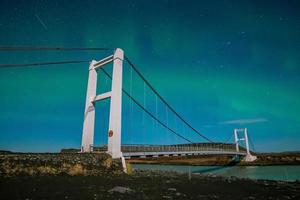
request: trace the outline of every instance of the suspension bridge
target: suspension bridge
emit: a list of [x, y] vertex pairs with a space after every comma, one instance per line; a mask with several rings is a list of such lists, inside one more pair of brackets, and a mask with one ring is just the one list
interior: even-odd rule
[[[115, 158], [147, 157], [172, 156], [201, 155], [221, 155], [244, 156], [246, 161], [252, 161], [257, 158], [251, 154], [249, 143], [249, 136], [246, 128], [240, 129], [234, 129], [233, 135], [235, 139], [233, 143], [214, 142], [194, 127], [176, 111], [150, 83], [128, 57], [124, 55], [123, 49], [118, 48], [114, 49], [104, 48], [63, 48], [41, 47], [0, 47], [0, 51], [114, 51], [111, 55], [105, 57], [98, 61], [94, 60], [90, 61], [83, 60], [22, 64], [0, 64], [0, 67], [19, 67], [68, 64], [83, 63], [89, 62], [85, 109], [84, 113], [81, 148], [81, 152], [105, 151]], [[142, 119], [133, 123], [140, 124], [146, 137], [143, 144], [122, 144], [122, 135], [129, 133], [122, 126], [124, 112], [122, 115], [123, 99], [125, 96], [129, 105], [127, 118], [132, 121], [132, 111], [134, 104], [142, 114]], [[96, 103], [110, 99], [107, 135], [107, 145], [100, 147], [94, 147]], [[111, 87], [106, 91], [98, 94], [99, 89], [97, 81], [99, 77], [100, 71], [106, 80], [111, 80]], [[143, 97], [137, 97], [133, 95], [133, 86], [132, 75], [134, 71], [142, 83], [142, 92], [137, 92]], [[152, 137], [159, 137], [170, 136], [177, 139], [174, 140], [170, 139], [158, 144], [146, 144], [147, 139]], [[125, 62], [129, 67], [129, 90], [124, 85], [124, 66]], [[147, 88], [155, 98], [148, 98], [146, 104], [146, 90]], [[195, 137], [185, 133], [188, 128], [190, 133], [195, 135], [200, 139], [195, 141]], [[185, 127], [181, 131], [176, 125], [180, 123]], [[141, 137], [143, 135], [136, 133], [140, 131], [135, 130], [135, 138]], [[150, 123], [157, 128], [155, 129], [148, 128]], [[172, 114], [175, 123], [169, 122]], [[113, 66], [111, 70], [105, 69], [109, 65]], [[159, 113], [164, 113], [164, 121]], [[244, 141], [245, 147], [240, 146]], [[100, 83], [100, 87], [105, 84]], [[158, 106], [159, 101], [162, 106]]]

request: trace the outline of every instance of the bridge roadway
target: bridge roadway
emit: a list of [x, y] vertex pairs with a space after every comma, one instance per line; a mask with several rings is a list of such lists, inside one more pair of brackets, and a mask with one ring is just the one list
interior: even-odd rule
[[237, 155], [246, 156], [246, 150], [241, 147], [238, 153], [235, 148], [235, 144], [212, 143], [198, 143], [196, 144], [190, 144], [168, 145], [122, 145], [121, 149], [125, 158], [129, 159], [132, 157], [148, 157], [171, 156], [176, 156], [197, 155]]

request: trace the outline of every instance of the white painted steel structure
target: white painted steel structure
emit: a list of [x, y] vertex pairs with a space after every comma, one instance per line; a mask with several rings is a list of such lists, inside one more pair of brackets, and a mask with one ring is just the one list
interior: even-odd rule
[[[239, 141], [245, 141], [246, 145], [246, 149], [247, 155], [246, 153], [245, 161], [250, 161], [250, 162], [255, 160], [258, 158], [255, 156], [251, 155], [249, 147], [249, 143], [248, 138], [247, 128], [242, 128], [240, 129], [234, 129], [234, 135], [236, 147], [236, 152], [237, 152], [241, 151], [239, 149]], [[241, 138], [239, 133], [243, 133], [243, 138], [242, 136]]]
[[[117, 48], [113, 55], [107, 57], [99, 61], [94, 61], [94, 60], [90, 63], [89, 70], [88, 84], [87, 88], [86, 101], [83, 126], [82, 139], [81, 152], [92, 152], [94, 143], [94, 133], [95, 111], [95, 102], [105, 99], [110, 98], [110, 108], [109, 123], [108, 146], [108, 153], [114, 158], [122, 158], [121, 145], [121, 125], [122, 87], [122, 77], [123, 65], [124, 53], [122, 49]], [[97, 69], [102, 67], [111, 62], [113, 62], [113, 67], [112, 82], [111, 91], [96, 96], [97, 82]]]
[[[108, 139], [107, 152], [114, 158], [122, 158], [124, 161], [123, 155], [127, 157], [136, 156], [158, 156], [162, 155], [167, 156], [171, 155], [175, 156], [182, 155], [217, 154], [240, 155], [246, 155], [246, 161], [252, 161], [256, 159], [256, 157], [250, 154], [247, 131], [247, 129], [234, 129], [235, 142], [236, 146], [236, 152], [234, 149], [230, 150], [225, 148], [220, 148], [213, 142], [214, 148], [210, 149], [201, 149], [197, 147], [182, 147], [178, 146], [178, 149], [174, 150], [169, 146], [162, 146], [157, 150], [153, 151], [149, 151], [145, 149], [135, 149], [138, 151], [124, 151], [122, 155], [121, 146], [121, 139], [122, 95], [122, 77], [124, 54], [122, 49], [116, 48], [113, 54], [99, 61], [94, 60], [90, 62], [86, 98], [83, 126], [81, 152], [93, 152], [94, 138], [95, 108], [95, 102], [110, 98], [110, 105], [109, 124]], [[97, 69], [101, 68], [105, 65], [112, 62], [113, 64], [111, 91], [96, 95], [97, 88]], [[239, 146], [239, 141], [241, 141], [245, 139], [247, 152], [240, 151]], [[244, 132], [244, 138], [239, 138], [239, 132]]]

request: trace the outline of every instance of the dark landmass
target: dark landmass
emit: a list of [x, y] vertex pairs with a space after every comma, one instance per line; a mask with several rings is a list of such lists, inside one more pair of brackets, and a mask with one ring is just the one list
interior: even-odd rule
[[[167, 164], [184, 165], [188, 165], [219, 166], [229, 165], [232, 161], [233, 157], [226, 155], [198, 155], [196, 156], [190, 156], [164, 157], [160, 157], [154, 158], [156, 157], [138, 158], [132, 158], [128, 160], [129, 163], [142, 164]], [[236, 165], [251, 166], [256, 166], [279, 165], [300, 165], [300, 152], [285, 152], [283, 153], [265, 153], [255, 154], [258, 159], [253, 162], [244, 162], [243, 160]]]
[[258, 159], [253, 162], [247, 163], [243, 162], [240, 164], [245, 165], [258, 165], [256, 166], [263, 165], [300, 165], [300, 152], [283, 152], [281, 153], [262, 153], [256, 154], [257, 158]]
[[233, 177], [227, 178], [197, 174], [186, 174], [173, 172], [157, 171], [133, 171], [130, 175], [123, 173], [120, 159], [114, 160], [107, 154], [92, 153], [14, 153], [5, 152], [0, 154], [0, 195], [1, 199], [24, 199], [24, 200], [37, 199], [133, 199], [137, 200], [142, 199], [222, 199], [226, 200], [243, 199], [300, 199], [300, 182], [294, 182], [270, 181], [258, 180], [240, 179]]
[[70, 176], [66, 175], [56, 176], [30, 176], [0, 177], [0, 193], [1, 199], [86, 199], [133, 199], [137, 200], [144, 199], [204, 199], [240, 200], [244, 199], [253, 200], [260, 199], [264, 200], [281, 199], [300, 199], [300, 182], [294, 182], [257, 181], [244, 179], [226, 178], [211, 176], [191, 175], [190, 178], [185, 174], [181, 174], [173, 172], [134, 171], [131, 175], [122, 174], [118, 175], [82, 176]]
[[115, 173], [119, 174], [123, 173], [122, 164], [120, 159], [112, 159], [110, 155], [103, 153], [104, 154], [76, 153], [70, 153], [66, 154], [60, 153], [2, 153], [0, 156], [0, 176], [18, 176], [27, 175], [31, 176], [38, 175], [65, 175], [63, 174], [72, 175], [100, 175], [110, 173]]

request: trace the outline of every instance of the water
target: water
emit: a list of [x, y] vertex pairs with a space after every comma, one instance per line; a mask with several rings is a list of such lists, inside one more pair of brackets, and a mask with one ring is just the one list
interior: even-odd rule
[[198, 166], [176, 165], [170, 165], [148, 164], [132, 164], [133, 169], [153, 170], [174, 171], [186, 173], [189, 173], [189, 169], [192, 173], [209, 174], [218, 175], [226, 177], [235, 176], [240, 178], [261, 179], [270, 180], [293, 181], [300, 180], [300, 166], [234, 166], [230, 167], [218, 166]]

